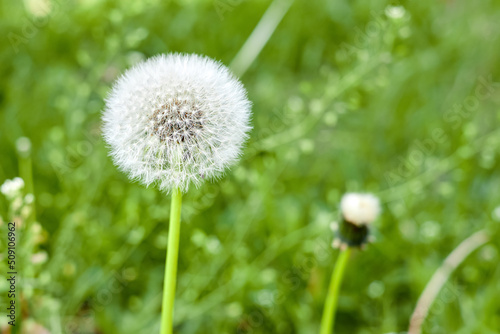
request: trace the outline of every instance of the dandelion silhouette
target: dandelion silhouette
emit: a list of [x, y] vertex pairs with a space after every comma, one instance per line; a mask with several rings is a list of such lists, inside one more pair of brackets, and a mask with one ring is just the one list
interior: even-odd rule
[[103, 116], [103, 132], [114, 163], [132, 179], [147, 185], [156, 184], [162, 191], [172, 194], [169, 234], [162, 307], [161, 334], [172, 333], [174, 297], [175, 293], [180, 229], [180, 217], [182, 193], [187, 191], [192, 183], [197, 187], [206, 179], [216, 179], [240, 157], [242, 145], [248, 137], [251, 108], [244, 86], [223, 65], [209, 58], [196, 55], [171, 54], [157, 56], [137, 65], [124, 73], [115, 83], [107, 100]]

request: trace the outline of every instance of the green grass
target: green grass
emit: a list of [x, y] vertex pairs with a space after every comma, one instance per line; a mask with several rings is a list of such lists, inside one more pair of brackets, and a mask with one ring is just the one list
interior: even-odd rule
[[[493, 1], [402, 1], [405, 12], [401, 18], [387, 16], [388, 1], [298, 1], [294, 2], [259, 55], [241, 78], [254, 104], [253, 130], [241, 162], [220, 181], [190, 190], [183, 202], [175, 320], [177, 333], [318, 333], [327, 286], [337, 252], [330, 248], [332, 237], [328, 224], [338, 217], [338, 201], [345, 191], [371, 191], [381, 196], [384, 211], [377, 223], [377, 241], [364, 252], [353, 252], [343, 281], [336, 319], [336, 333], [374, 334], [406, 331], [411, 313], [424, 286], [448, 254], [465, 238], [486, 227], [494, 241], [471, 255], [452, 276], [427, 318], [424, 333], [498, 333], [500, 326], [499, 218], [500, 196], [500, 66], [500, 4]], [[24, 269], [32, 270], [34, 279], [21, 284], [27, 292], [24, 314], [55, 333], [69, 333], [72, 325], [84, 333], [158, 333], [170, 197], [132, 182], [113, 166], [100, 135], [100, 112], [113, 79], [137, 61], [163, 52], [199, 52], [230, 64], [270, 4], [264, 1], [116, 1], [60, 1], [46, 20], [38, 20], [34, 30], [25, 24], [32, 15], [21, 2], [5, 1], [0, 5], [2, 37], [0, 41], [0, 182], [20, 175], [15, 142], [22, 135], [31, 139], [36, 216], [44, 230], [45, 241], [32, 251], [23, 240], [18, 241]], [[35, 250], [48, 252], [48, 262], [32, 266], [27, 260]], [[4, 221], [12, 219], [6, 198], [0, 194], [0, 213]], [[11, 43], [12, 34], [22, 38], [17, 54]], [[4, 309], [5, 282], [0, 282], [0, 309]], [[230, 4], [221, 19], [215, 5]], [[486, 91], [480, 82], [490, 78], [495, 83]], [[466, 103], [473, 107], [458, 112], [453, 106]], [[0, 250], [5, 250], [3, 223]], [[6, 263], [2, 257], [0, 271], [4, 275]]]

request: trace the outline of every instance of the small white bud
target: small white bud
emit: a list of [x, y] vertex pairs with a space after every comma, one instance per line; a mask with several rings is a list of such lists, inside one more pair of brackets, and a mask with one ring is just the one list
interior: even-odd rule
[[381, 210], [380, 205], [378, 198], [371, 194], [352, 193], [348, 193], [342, 197], [340, 206], [342, 214], [345, 220], [356, 225], [365, 225], [370, 223], [374, 221], [378, 216]]
[[5, 181], [0, 188], [0, 192], [1, 192], [9, 199], [13, 199], [20, 195], [22, 190], [24, 187], [24, 180], [19, 177], [15, 177], [14, 179]]

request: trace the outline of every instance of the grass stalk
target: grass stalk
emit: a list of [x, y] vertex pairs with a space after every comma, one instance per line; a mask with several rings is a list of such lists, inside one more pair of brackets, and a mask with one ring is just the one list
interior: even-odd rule
[[420, 334], [422, 331], [422, 326], [434, 301], [437, 297], [440, 291], [456, 268], [475, 250], [489, 241], [489, 237], [486, 231], [482, 230], [472, 235], [460, 243], [448, 256], [441, 265], [435, 272], [419, 298], [416, 306], [410, 320], [409, 330], [408, 334]]

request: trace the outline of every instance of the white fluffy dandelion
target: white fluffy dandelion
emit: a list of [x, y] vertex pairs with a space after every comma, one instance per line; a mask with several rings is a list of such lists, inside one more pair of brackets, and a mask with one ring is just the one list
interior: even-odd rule
[[247, 138], [250, 127], [251, 104], [243, 86], [223, 65], [209, 58], [196, 55], [170, 54], [152, 58], [128, 70], [114, 84], [103, 114], [103, 131], [115, 164], [132, 178], [148, 185], [156, 182], [161, 190], [172, 193], [169, 233], [162, 304], [161, 334], [173, 333], [173, 315], [179, 246], [182, 192], [186, 192], [191, 183], [198, 185], [206, 178], [216, 178], [239, 159], [242, 146]]
[[353, 224], [358, 225], [365, 225], [375, 221], [381, 210], [379, 201], [377, 197], [371, 194], [355, 193], [347, 193], [342, 197], [340, 205], [342, 216], [343, 214], [344, 219]]
[[251, 104], [248, 100], [244, 87], [223, 65], [209, 58], [197, 55], [169, 54], [154, 57], [130, 69], [116, 81], [108, 98], [103, 116], [104, 126], [103, 130], [105, 139], [110, 148], [112, 157], [116, 165], [133, 179], [138, 180], [147, 185], [155, 183], [163, 190], [169, 192], [173, 189], [179, 189], [185, 193], [191, 183], [198, 185], [206, 178], [211, 179], [220, 177], [226, 168], [234, 164], [239, 158], [242, 146], [247, 138], [250, 127]]

